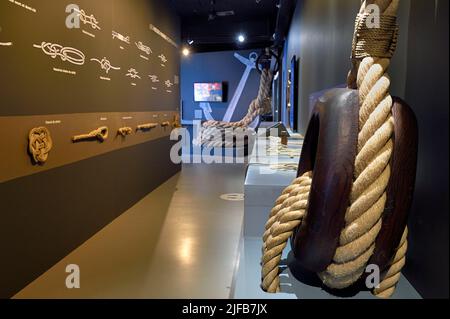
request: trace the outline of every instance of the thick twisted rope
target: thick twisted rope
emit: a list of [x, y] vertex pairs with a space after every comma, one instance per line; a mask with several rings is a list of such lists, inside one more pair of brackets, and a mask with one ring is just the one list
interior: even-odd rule
[[245, 117], [237, 122], [209, 121], [203, 123], [198, 139], [195, 143], [207, 147], [234, 146], [233, 138], [229, 141], [225, 141], [225, 130], [240, 129], [232, 132], [231, 135], [236, 137], [236, 139], [253, 133], [253, 131], [247, 127], [260, 115], [270, 112], [271, 106], [271, 90], [273, 75], [272, 71], [264, 68], [261, 75], [259, 91], [257, 98], [250, 103], [249, 109]]
[[[389, 58], [393, 53], [397, 37], [396, 28], [390, 27], [383, 33], [391, 35], [382, 37], [372, 45], [367, 45], [371, 40], [364, 38], [361, 25], [365, 18], [367, 5], [374, 3], [379, 6], [382, 16], [395, 17], [398, 6], [398, 0], [364, 1], [357, 18], [353, 46], [353, 69], [349, 74], [349, 87], [358, 87], [360, 100], [358, 151], [355, 161], [354, 181], [350, 197], [350, 205], [345, 214], [345, 226], [341, 233], [339, 243], [332, 262], [325, 271], [319, 274], [324, 284], [332, 288], [345, 288], [356, 282], [362, 275], [375, 247], [375, 241], [382, 225], [382, 215], [386, 202], [386, 190], [391, 173], [390, 162], [393, 150], [393, 142], [394, 122], [392, 114], [392, 99], [389, 94], [390, 80], [386, 72], [390, 62]], [[404, 257], [406, 250], [406, 231], [404, 238], [393, 260], [387, 276], [374, 292], [376, 296], [385, 297], [392, 295], [404, 264]], [[290, 195], [282, 194], [269, 218], [270, 232], [277, 233], [276, 224], [270, 220], [279, 214], [287, 214], [295, 209]], [[276, 276], [266, 270], [263, 262], [263, 288], [269, 292], [277, 292]], [[269, 237], [266, 230], [263, 247], [263, 261], [271, 256], [267, 248]], [[288, 188], [294, 192], [302, 187], [295, 183]], [[384, 51], [383, 58], [375, 57], [380, 51]], [[271, 272], [278, 268], [270, 264]], [[304, 214], [298, 220], [297, 227]], [[381, 35], [377, 32], [370, 35]], [[277, 242], [280, 247], [283, 245]]]
[[[358, 67], [357, 78], [357, 87], [359, 91], [360, 101], [358, 151], [355, 161], [354, 179], [350, 199], [350, 205], [345, 215], [345, 224], [332, 262], [323, 273], [319, 274], [324, 284], [331, 288], [343, 289], [356, 282], [362, 275], [375, 248], [375, 241], [382, 226], [382, 215], [386, 202], [386, 190], [391, 174], [390, 162], [393, 151], [393, 142], [394, 122], [392, 114], [392, 99], [389, 94], [390, 80], [387, 74], [387, 69], [390, 63], [389, 58], [380, 58], [364, 57]], [[384, 1], [375, 1], [383, 15], [394, 16], [398, 6], [398, 0]], [[354, 59], [373, 54], [370, 50], [367, 54], [353, 53]], [[364, 12], [368, 2], [362, 5], [362, 12]], [[356, 29], [355, 34], [356, 39], [359, 31]]]
[[308, 204], [308, 198], [310, 190], [312, 177], [312, 173], [308, 172], [293, 181], [293, 184], [286, 188], [276, 202], [276, 206], [272, 210], [268, 222], [266, 223], [265, 232], [263, 237], [262, 276], [262, 289], [268, 292], [279, 292], [279, 264], [281, 260], [282, 253], [287, 244], [288, 239], [292, 236], [294, 229], [300, 224], [306, 213]]
[[378, 297], [383, 298], [388, 298], [392, 296], [395, 291], [396, 286], [400, 278], [402, 268], [404, 267], [406, 259], [406, 254], [408, 245], [407, 238], [408, 232], [408, 228], [406, 227], [403, 234], [399, 245], [394, 256], [391, 261], [390, 265], [385, 275], [378, 288], [373, 289], [373, 294]]

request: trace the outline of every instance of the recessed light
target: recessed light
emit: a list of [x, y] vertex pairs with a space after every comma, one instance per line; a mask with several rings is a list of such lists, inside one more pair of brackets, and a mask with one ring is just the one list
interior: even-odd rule
[[241, 43], [245, 42], [246, 39], [244, 35], [243, 34], [239, 34], [237, 38], [237, 40]]
[[185, 56], [189, 56], [190, 54], [190, 50], [187, 48], [185, 48], [182, 50], [182, 54]]

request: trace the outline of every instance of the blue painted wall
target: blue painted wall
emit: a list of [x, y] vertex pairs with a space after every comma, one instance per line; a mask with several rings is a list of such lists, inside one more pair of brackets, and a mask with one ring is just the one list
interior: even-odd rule
[[[194, 102], [194, 92], [193, 87], [195, 82], [226, 82], [228, 87], [228, 96], [225, 103], [210, 103], [212, 110], [212, 114], [215, 120], [222, 120], [224, 115], [245, 70], [245, 65], [234, 57], [235, 51], [247, 59], [252, 52], [260, 53], [260, 49], [253, 50], [212, 52], [193, 54], [188, 57], [183, 57], [181, 65], [181, 97], [183, 109], [183, 120], [193, 120], [195, 110], [201, 110], [198, 103]], [[248, 107], [253, 99], [257, 96], [259, 85], [259, 73], [254, 69], [251, 73], [232, 119], [234, 121], [240, 120], [247, 113]]]

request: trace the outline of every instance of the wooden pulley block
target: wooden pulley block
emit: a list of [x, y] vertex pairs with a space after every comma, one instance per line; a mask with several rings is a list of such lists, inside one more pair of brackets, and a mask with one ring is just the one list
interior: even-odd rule
[[182, 127], [180, 119], [180, 115], [178, 114], [177, 113], [174, 117], [174, 119], [172, 125], [173, 128], [180, 128]]
[[118, 129], [118, 135], [122, 135], [120, 136], [125, 137], [128, 135], [131, 135], [133, 131], [134, 130], [130, 127], [123, 127]]
[[[322, 272], [331, 264], [338, 245], [341, 232], [345, 225], [345, 214], [350, 202], [350, 195], [353, 183], [355, 158], [357, 154], [357, 147], [359, 128], [359, 96], [357, 90], [345, 89], [334, 89], [324, 94], [315, 106], [305, 139], [298, 169], [298, 177], [309, 171], [313, 172], [307, 215], [301, 224], [294, 232], [291, 243], [295, 257], [301, 266], [308, 270], [318, 273]], [[385, 271], [399, 244], [406, 225], [412, 199], [415, 181], [417, 157], [418, 137], [417, 121], [413, 112], [403, 100], [394, 97], [392, 110], [394, 119], [394, 146], [391, 162], [391, 174], [386, 191], [387, 199], [382, 218], [382, 226], [376, 240], [374, 253], [368, 263], [378, 265], [381, 271]]]

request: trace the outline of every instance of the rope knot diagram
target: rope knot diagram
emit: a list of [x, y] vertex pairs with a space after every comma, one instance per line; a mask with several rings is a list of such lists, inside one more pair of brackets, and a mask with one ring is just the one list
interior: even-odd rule
[[50, 150], [51, 151], [53, 144], [50, 132], [46, 127], [37, 127], [39, 128], [34, 128], [30, 131], [29, 136], [29, 151], [35, 163], [43, 164], [47, 161]]

